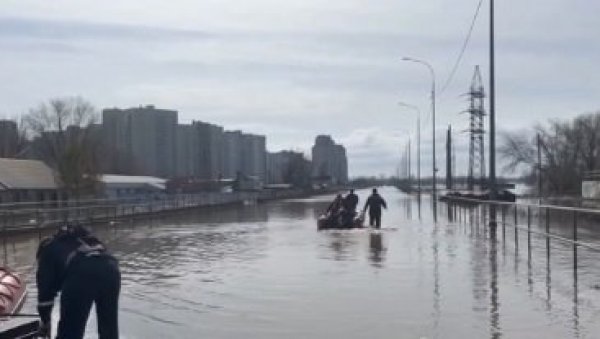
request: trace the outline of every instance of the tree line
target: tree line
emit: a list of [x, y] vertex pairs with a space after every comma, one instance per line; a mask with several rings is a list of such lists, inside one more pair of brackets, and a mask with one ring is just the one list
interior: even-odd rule
[[23, 158], [41, 160], [56, 171], [58, 178], [68, 194], [73, 197], [94, 192], [102, 154], [101, 137], [93, 127], [99, 121], [99, 114], [95, 107], [88, 101], [80, 97], [53, 98], [32, 108], [15, 121], [17, 125], [17, 131], [11, 141], [3, 140], [4, 144], [12, 144], [5, 148], [1, 156], [9, 158]]
[[542, 195], [581, 195], [581, 182], [587, 173], [598, 169], [600, 162], [600, 111], [593, 113], [582, 114], [570, 120], [552, 120], [545, 124], [538, 124], [531, 129], [504, 133], [501, 138], [500, 154], [506, 162], [506, 170], [524, 173], [529, 183], [537, 187], [537, 183], [541, 183]]

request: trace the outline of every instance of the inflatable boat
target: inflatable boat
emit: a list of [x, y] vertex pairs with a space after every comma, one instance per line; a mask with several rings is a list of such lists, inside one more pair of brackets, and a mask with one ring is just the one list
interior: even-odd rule
[[354, 216], [350, 217], [348, 216], [344, 217], [341, 213], [335, 216], [329, 213], [327, 214], [323, 214], [318, 218], [317, 222], [317, 226], [318, 230], [333, 229], [355, 229], [364, 227], [364, 214], [362, 213], [358, 214], [354, 212]]
[[19, 312], [24, 302], [27, 290], [25, 282], [17, 275], [11, 272], [6, 268], [0, 268], [0, 316], [7, 316], [15, 314]]

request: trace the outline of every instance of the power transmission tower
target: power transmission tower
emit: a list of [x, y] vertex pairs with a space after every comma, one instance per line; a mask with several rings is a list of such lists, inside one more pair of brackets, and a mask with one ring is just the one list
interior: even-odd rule
[[470, 106], [468, 110], [470, 121], [468, 133], [470, 138], [469, 151], [468, 186], [468, 190], [473, 190], [477, 184], [481, 188], [485, 185], [485, 160], [484, 137], [485, 132], [484, 125], [484, 118], [485, 114], [484, 103], [485, 94], [479, 66], [476, 66], [471, 85], [469, 95]]

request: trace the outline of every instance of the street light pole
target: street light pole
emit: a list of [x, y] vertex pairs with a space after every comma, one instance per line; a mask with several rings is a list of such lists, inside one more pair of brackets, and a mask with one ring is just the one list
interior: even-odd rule
[[[435, 72], [432, 66], [427, 62], [419, 59], [415, 59], [410, 57], [403, 57], [402, 60], [414, 62], [426, 66], [429, 70], [432, 78], [431, 97], [432, 121], [432, 166], [433, 164], [432, 173], [432, 192], [434, 207], [436, 206], [437, 200], [437, 181], [436, 174], [437, 170], [436, 161], [436, 99], [436, 79]], [[436, 212], [434, 210], [434, 216], [436, 216]]]
[[420, 125], [421, 113], [420, 109], [416, 106], [408, 104], [403, 102], [399, 102], [398, 105], [405, 107], [415, 110], [417, 113], [417, 190], [419, 197], [421, 194], [421, 127]]
[[[490, 113], [489, 117], [490, 123], [489, 139], [490, 150], [489, 154], [490, 162], [489, 184], [490, 194], [490, 200], [495, 200], [497, 187], [496, 184], [496, 166], [495, 137], [495, 48], [494, 41], [495, 37], [494, 24], [494, 0], [490, 0], [490, 50], [489, 48], [490, 56]], [[496, 206], [493, 204], [490, 205], [490, 233], [493, 240], [496, 236], [497, 221], [496, 220]]]
[[411, 139], [409, 135], [408, 146], [408, 178], [409, 188], [409, 192], [412, 192], [412, 183], [411, 160]]

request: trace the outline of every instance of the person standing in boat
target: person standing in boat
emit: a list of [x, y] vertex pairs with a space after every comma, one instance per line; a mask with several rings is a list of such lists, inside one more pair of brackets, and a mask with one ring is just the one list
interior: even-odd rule
[[381, 228], [381, 219], [382, 207], [388, 209], [385, 201], [378, 193], [376, 188], [372, 189], [372, 193], [367, 200], [362, 212], [365, 212], [368, 208], [369, 212], [369, 222], [370, 226], [374, 226], [377, 228]]
[[117, 261], [106, 249], [105, 245], [82, 226], [67, 226], [58, 231], [55, 235], [42, 241], [37, 252], [38, 267], [36, 277], [38, 292], [38, 310], [41, 320], [41, 326], [38, 334], [42, 337], [49, 337], [50, 333], [51, 315], [55, 297], [61, 290], [60, 315], [56, 339], [79, 339], [83, 338], [87, 321], [93, 303], [96, 308], [99, 339], [118, 339], [118, 300], [120, 291], [121, 279]]
[[346, 211], [354, 213], [355, 212], [359, 202], [359, 200], [358, 196], [354, 193], [354, 189], [350, 189], [349, 193], [344, 199], [344, 208]]

